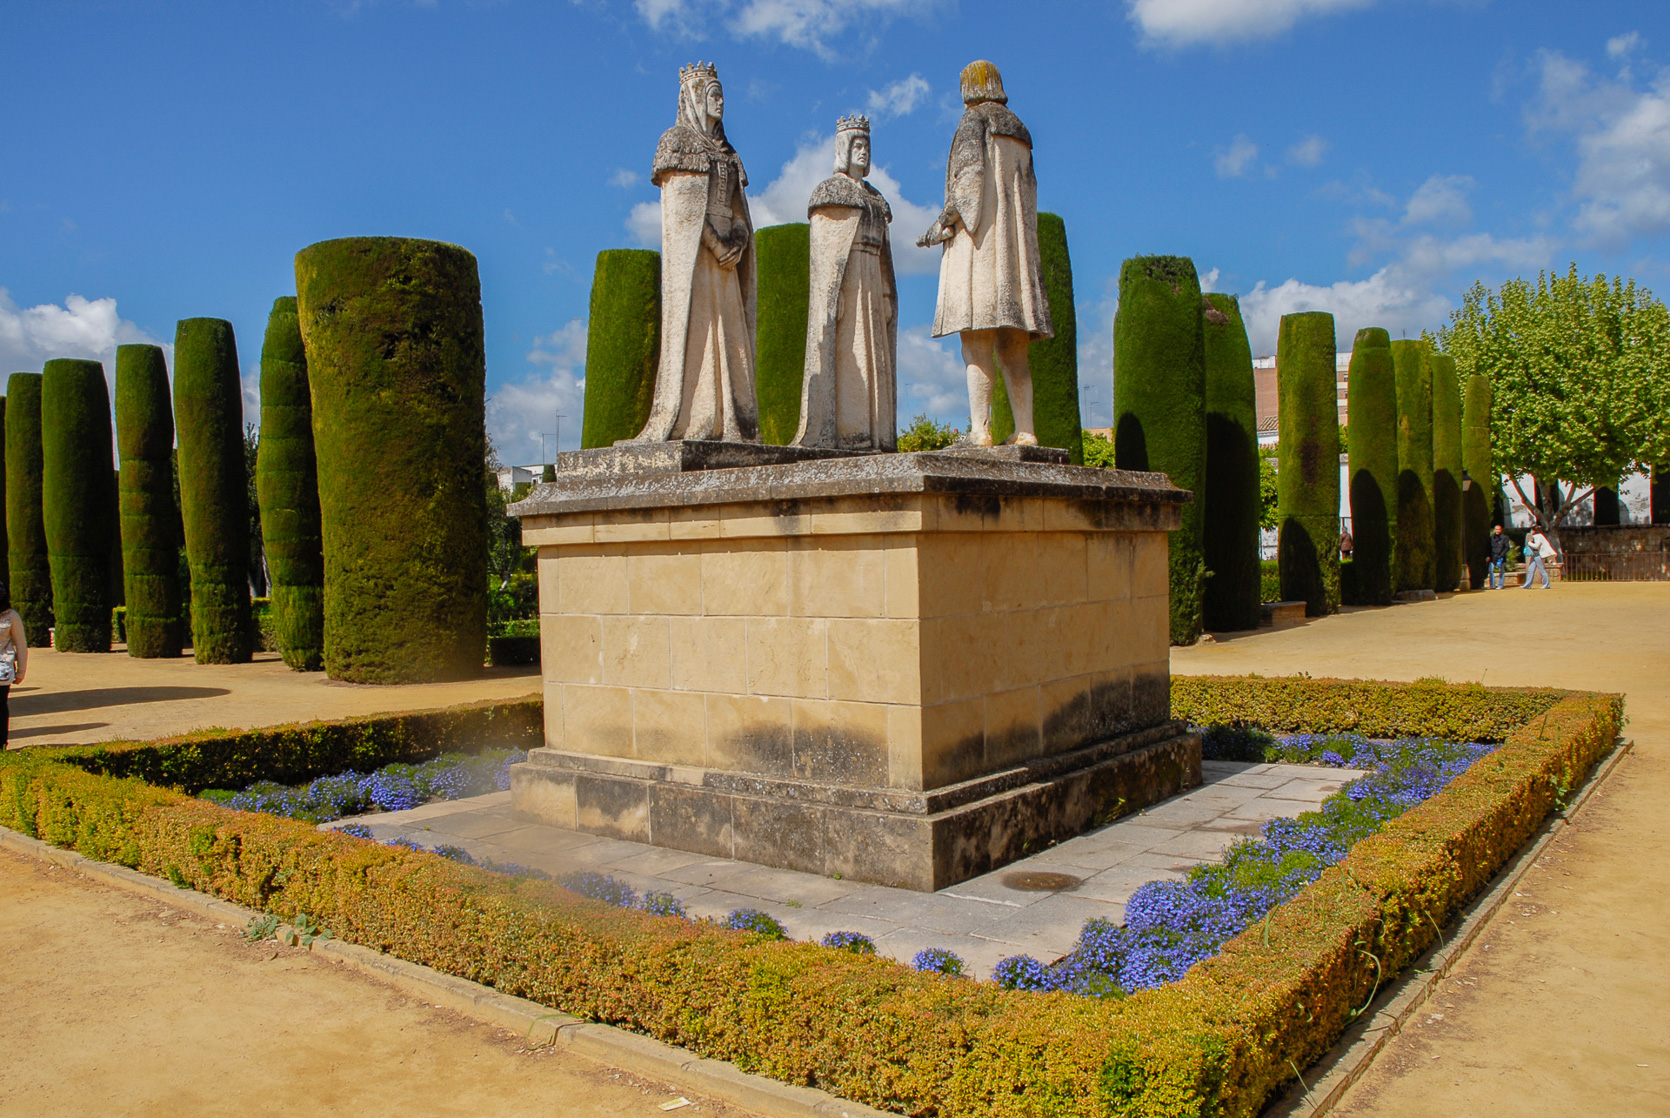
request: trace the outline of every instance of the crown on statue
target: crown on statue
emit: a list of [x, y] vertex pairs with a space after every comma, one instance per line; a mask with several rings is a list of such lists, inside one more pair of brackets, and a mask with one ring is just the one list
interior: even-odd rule
[[837, 134], [850, 132], [868, 135], [870, 133], [871, 125], [869, 118], [863, 115], [841, 116], [837, 122]]
[[710, 62], [702, 62], [698, 61], [692, 65], [681, 67], [679, 73], [681, 85], [692, 86], [718, 80], [716, 65]]

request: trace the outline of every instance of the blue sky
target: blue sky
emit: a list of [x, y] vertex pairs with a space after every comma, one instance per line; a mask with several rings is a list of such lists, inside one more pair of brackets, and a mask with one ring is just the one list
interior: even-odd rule
[[[804, 219], [804, 198], [828, 170], [835, 117], [860, 110], [875, 118], [876, 183], [892, 198], [901, 246], [924, 228], [940, 201], [960, 67], [981, 56], [1001, 66], [1012, 105], [1034, 134], [1041, 207], [1065, 216], [1074, 263], [1086, 423], [1107, 424], [1111, 410], [1111, 328], [1119, 263], [1133, 253], [1187, 253], [1214, 289], [1242, 295], [1257, 352], [1270, 351], [1281, 312], [1332, 310], [1344, 347], [1364, 324], [1412, 335], [1439, 324], [1469, 284], [1566, 266], [1634, 275], [1661, 294], [1670, 290], [1670, 4], [1658, 0], [1063, 0], [1027, 5], [945, 0], [379, 0], [246, 3], [7, 3], [0, 12], [0, 375], [58, 356], [110, 357], [118, 341], [170, 340], [179, 317], [224, 316], [236, 325], [252, 421], [260, 340], [272, 298], [293, 291], [293, 253], [315, 240], [366, 233], [433, 237], [467, 246], [480, 259], [487, 338], [490, 427], [507, 460], [537, 462], [562, 410], [564, 448], [577, 445], [591, 264], [600, 249], [654, 242], [656, 193], [646, 180], [656, 137], [672, 122], [679, 64], [713, 59], [728, 89], [727, 128], [748, 169], [757, 224]], [[935, 292], [934, 256], [902, 250], [900, 410], [966, 423], [961, 371], [952, 345], [927, 338]]]

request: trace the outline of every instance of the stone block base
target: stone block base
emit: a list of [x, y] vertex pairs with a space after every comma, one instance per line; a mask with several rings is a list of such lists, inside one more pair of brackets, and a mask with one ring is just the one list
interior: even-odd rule
[[512, 807], [519, 819], [714, 856], [923, 891], [946, 888], [1197, 785], [1201, 778], [1200, 739], [1174, 721], [930, 791], [836, 785], [539, 748], [512, 770]]

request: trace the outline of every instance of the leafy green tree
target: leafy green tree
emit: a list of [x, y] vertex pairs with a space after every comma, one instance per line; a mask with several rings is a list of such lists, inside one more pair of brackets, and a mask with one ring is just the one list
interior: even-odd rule
[[[1670, 458], [1670, 311], [1646, 289], [1620, 277], [1580, 276], [1574, 263], [1564, 276], [1540, 272], [1536, 283], [1516, 278], [1495, 291], [1477, 283], [1437, 336], [1438, 345], [1455, 358], [1463, 381], [1475, 373], [1489, 378], [1492, 398], [1491, 445], [1495, 463], [1545, 530], [1555, 536], [1563, 518], [1598, 486], [1612, 486], [1625, 475]], [[1534, 477], [1533, 492], [1527, 492], [1520, 476]]]
[[1088, 467], [1105, 468], [1113, 468], [1115, 449], [1112, 440], [1085, 429], [1082, 436], [1084, 459], [1083, 464]]
[[901, 430], [896, 444], [898, 452], [921, 452], [939, 450], [950, 446], [959, 435], [958, 431], [946, 424], [936, 423], [923, 413], [913, 418], [908, 426]]

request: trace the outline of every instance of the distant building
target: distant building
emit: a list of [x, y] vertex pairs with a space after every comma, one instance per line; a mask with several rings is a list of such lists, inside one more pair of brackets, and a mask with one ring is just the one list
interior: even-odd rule
[[500, 466], [496, 472], [497, 482], [500, 489], [508, 491], [521, 484], [539, 482], [543, 468], [539, 465], [527, 466], [512, 466]]

